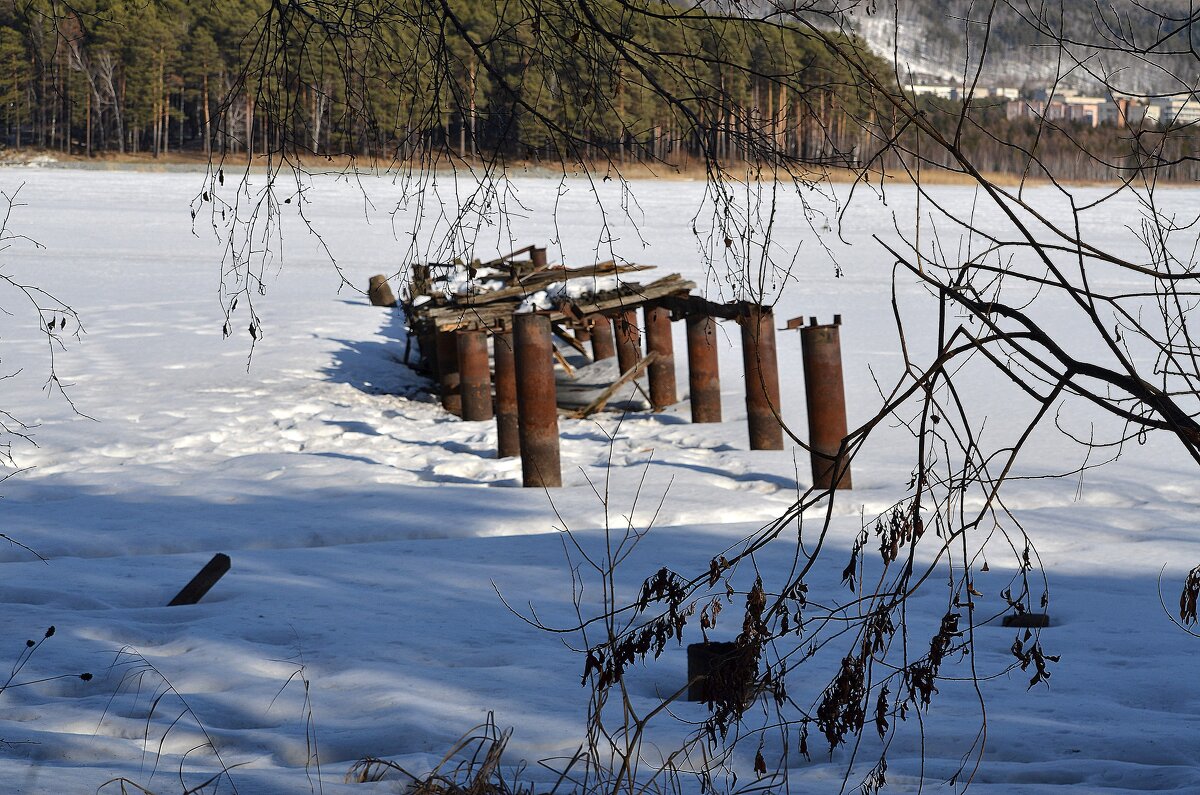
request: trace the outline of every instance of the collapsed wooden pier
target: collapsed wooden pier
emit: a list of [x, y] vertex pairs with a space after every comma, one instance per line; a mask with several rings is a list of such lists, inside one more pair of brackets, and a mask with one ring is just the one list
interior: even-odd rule
[[[436, 383], [444, 409], [469, 421], [496, 421], [498, 457], [521, 456], [524, 486], [560, 486], [558, 414], [581, 418], [606, 408], [621, 392], [640, 393], [649, 409], [659, 411], [678, 402], [671, 323], [685, 321], [692, 422], [701, 423], [722, 421], [716, 333], [718, 319], [734, 320], [741, 328], [750, 447], [759, 450], [783, 450], [778, 369], [772, 308], [744, 302], [718, 304], [691, 293], [697, 285], [677, 274], [652, 278], [653, 266], [605, 262], [579, 268], [547, 264], [546, 249], [530, 246], [488, 262], [415, 265], [401, 300], [412, 339], [419, 343], [419, 365]], [[394, 303], [385, 281], [372, 277], [370, 294], [373, 304]], [[830, 455], [823, 453], [823, 470], [830, 470]]]

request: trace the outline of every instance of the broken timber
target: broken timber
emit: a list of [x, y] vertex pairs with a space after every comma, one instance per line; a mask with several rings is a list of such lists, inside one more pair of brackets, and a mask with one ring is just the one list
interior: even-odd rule
[[[418, 307], [417, 317], [439, 331], [481, 328], [492, 328], [513, 314], [513, 304], [538, 291], [535, 287], [523, 285], [493, 292], [459, 298], [458, 302], [435, 306], [429, 309]], [[548, 313], [552, 322], [570, 321], [578, 317], [596, 313], [605, 313], [620, 309], [634, 308], [643, 304], [686, 293], [696, 287], [695, 283], [674, 274], [644, 285], [631, 282], [623, 283], [619, 290], [598, 294], [585, 299], [570, 299], [559, 303]], [[566, 276], [564, 271], [559, 271], [557, 277], [546, 282], [541, 287], [571, 278], [579, 278], [580, 274]], [[618, 269], [611, 273], [623, 272]]]
[[599, 396], [586, 406], [569, 414], [572, 418], [583, 419], [603, 409], [621, 387], [640, 376], [650, 364], [654, 362], [657, 357], [657, 353], [651, 352], [644, 357], [631, 368], [601, 392]]

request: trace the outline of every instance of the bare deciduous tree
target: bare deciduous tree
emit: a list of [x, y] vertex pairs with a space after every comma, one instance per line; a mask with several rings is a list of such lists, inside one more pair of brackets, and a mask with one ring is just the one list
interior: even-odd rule
[[[985, 679], [973, 655], [976, 628], [1004, 613], [1042, 611], [1050, 600], [1033, 538], [1004, 503], [1005, 488], [1032, 439], [1061, 432], [1078, 444], [1078, 461], [1044, 475], [1081, 474], [1153, 432], [1168, 434], [1200, 463], [1200, 366], [1188, 316], [1196, 302], [1196, 217], [1183, 217], [1163, 196], [1159, 182], [1189, 160], [1190, 128], [1113, 127], [1108, 149], [1092, 148], [1084, 128], [1042, 116], [1018, 137], [998, 135], [982, 97], [1000, 24], [1027, 26], [1058, 54], [1046, 87], [1077, 76], [1099, 93], [1132, 99], [1191, 95], [1196, 51], [1186, 43], [1199, 14], [1182, 4], [1154, 13], [1142, 5], [992, 3], [957, 21], [970, 53], [958, 69], [963, 102], [932, 108], [904, 89], [908, 75], [869, 52], [848, 26], [854, 14], [890, 13], [873, 3], [671, 4], [638, 0], [518, 0], [477, 15], [448, 0], [334, 3], [275, 0], [257, 23], [246, 68], [229, 95], [230, 108], [249, 95], [268, 126], [260, 137], [249, 128], [241, 175], [231, 179], [232, 152], [217, 157], [197, 207], [228, 241], [223, 299], [230, 321], [244, 308], [253, 337], [261, 331], [254, 307], [264, 271], [280, 254], [285, 201], [307, 223], [308, 163], [333, 122], [319, 112], [333, 83], [348, 98], [336, 127], [353, 132], [343, 152], [375, 151], [417, 204], [439, 174], [452, 173], [460, 193], [437, 231], [415, 228], [403, 264], [472, 257], [474, 221], [506, 210], [506, 166], [529, 159], [589, 179], [622, 179], [635, 162], [657, 170], [696, 165], [707, 175], [707, 225], [697, 224], [713, 269], [733, 279], [735, 296], [770, 302], [773, 275], [788, 268], [769, 254], [775, 205], [740, 203], [745, 184], [768, 195], [821, 182], [835, 166], [851, 173], [848, 214], [859, 191], [906, 191], [916, 211], [879, 242], [899, 282], [921, 284], [930, 298], [921, 307], [893, 301], [903, 371], [893, 384], [881, 384], [877, 411], [845, 438], [839, 461], [849, 463], [881, 424], [900, 422], [912, 432], [912, 468], [891, 511], [863, 520], [846, 561], [832, 541], [837, 491], [808, 489], [786, 513], [735, 548], [715, 551], [706, 571], [649, 573], [638, 599], [621, 601], [613, 573], [641, 531], [621, 530], [608, 556], [574, 558], [603, 583], [606, 610], [571, 627], [585, 638], [583, 678], [594, 691], [588, 781], [614, 791], [670, 786], [685, 768], [712, 785], [738, 746], [775, 732], [785, 753], [808, 755], [811, 744], [849, 748], [847, 771], [866, 794], [885, 785], [888, 748], [903, 731], [919, 732], [943, 681], [967, 680], [979, 695], [980, 722], [953, 780], [968, 783], [986, 748]], [[646, 715], [635, 714], [623, 689], [628, 666], [654, 657], [688, 625], [712, 626], [733, 621], [737, 652], [707, 721], [680, 750], [647, 769], [639, 756], [647, 722], [663, 717], [671, 699]], [[1035, 632], [1016, 635], [1009, 669], [1024, 670], [1031, 686], [1050, 678], [1054, 660]], [[1094, 238], [1089, 218], [1115, 202], [1138, 215], [1127, 231], [1142, 251]], [[1019, 430], [1006, 438], [984, 430], [975, 397], [981, 387], [1003, 393]], [[1104, 191], [1083, 191], [1069, 180], [1070, 158], [1044, 156], [1052, 146], [1102, 166], [1114, 179]], [[972, 207], [948, 206], [930, 184], [937, 172], [951, 172], [976, 189]], [[981, 599], [974, 577], [1004, 555], [1015, 573], [998, 598]], [[1123, 87], [1116, 55], [1160, 71], [1166, 82]], [[997, 178], [976, 159], [986, 146], [1019, 163], [1023, 178]], [[906, 610], [914, 596], [941, 587], [944, 609], [931, 623]], [[762, 577], [754, 562], [783, 546], [795, 562], [781, 580]], [[1157, 35], [1144, 37], [1121, 22], [1131, 12], [1157, 17]], [[1196, 572], [1181, 597], [1181, 621], [1195, 621]], [[756, 753], [755, 772], [764, 779], [787, 766]], [[1028, 191], [1035, 181], [1052, 186], [1054, 210]], [[814, 667], [830, 673], [816, 689], [797, 674]], [[1094, 25], [1064, 27], [1081, 15]]]

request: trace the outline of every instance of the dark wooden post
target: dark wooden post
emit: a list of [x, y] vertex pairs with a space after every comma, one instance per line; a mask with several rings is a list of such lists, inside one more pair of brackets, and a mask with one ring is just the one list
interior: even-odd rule
[[428, 324], [422, 324], [418, 329], [418, 344], [420, 352], [420, 365], [423, 371], [436, 381], [438, 377], [437, 332], [431, 329]]
[[647, 304], [643, 308], [647, 352], [656, 354], [655, 358], [648, 367], [649, 392], [652, 407], [657, 411], [677, 403], [676, 379], [670, 311], [655, 305]]
[[195, 605], [231, 567], [231, 559], [225, 553], [217, 553], [168, 604], [168, 606]]
[[604, 359], [613, 358], [617, 355], [612, 325], [608, 317], [602, 314], [593, 314], [588, 318], [591, 323], [591, 341], [594, 361], [599, 361]]
[[430, 287], [430, 269], [428, 265], [413, 264], [410, 271], [409, 301], [411, 302], [421, 295], [426, 295]]
[[621, 312], [614, 320], [618, 363], [622, 373], [627, 372], [637, 364], [642, 358], [640, 333], [637, 323], [636, 309], [629, 309]]
[[562, 486], [551, 325], [548, 315], [539, 313], [522, 313], [514, 316], [514, 343], [523, 485], [527, 487], [558, 487]]
[[462, 410], [456, 331], [437, 330], [436, 335], [437, 370], [443, 408], [449, 412], [461, 416]]
[[397, 304], [396, 299], [385, 275], [376, 275], [369, 278], [368, 296], [372, 306], [393, 307]]
[[777, 415], [781, 409], [773, 314], [769, 307], [752, 306], [741, 320], [741, 328], [750, 450], [783, 450], [782, 426]]
[[687, 317], [688, 365], [692, 423], [718, 423], [722, 421], [722, 414], [718, 351], [716, 337], [717, 323], [711, 316], [694, 315]]
[[847, 433], [847, 424], [842, 366], [840, 348], [840, 316], [836, 316], [832, 325], [818, 325], [815, 318], [810, 318], [810, 325], [801, 330], [802, 353], [808, 413], [810, 454], [814, 488], [821, 489], [852, 489], [852, 482], [849, 462], [837, 457]]
[[495, 365], [495, 413], [497, 425], [497, 445], [499, 458], [519, 456], [521, 452], [518, 419], [518, 406], [513, 333], [511, 326], [505, 330], [494, 334], [493, 353]]
[[463, 419], [473, 421], [492, 420], [493, 410], [487, 341], [486, 333], [482, 330], [464, 330], [457, 333], [457, 351], [459, 367], [462, 415]]

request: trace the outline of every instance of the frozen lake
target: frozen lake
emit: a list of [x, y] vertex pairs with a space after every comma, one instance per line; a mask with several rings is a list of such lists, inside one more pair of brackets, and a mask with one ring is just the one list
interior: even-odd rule
[[[267, 295], [255, 298], [263, 335], [252, 355], [242, 313], [223, 339], [221, 247], [202, 211], [193, 230], [188, 207], [204, 188], [201, 174], [3, 169], [0, 189], [21, 192], [8, 229], [41, 245], [13, 239], [0, 260], [3, 275], [47, 289], [77, 311], [87, 332], [54, 355], [57, 372], [79, 412], [43, 389], [50, 360], [36, 321], [10, 289], [3, 295], [0, 357], [6, 379], [2, 409], [34, 426], [33, 444], [13, 444], [19, 474], [0, 484], [3, 532], [47, 558], [43, 563], [18, 546], [0, 547], [4, 634], [15, 662], [25, 640], [57, 627], [16, 681], [89, 670], [92, 682], [69, 678], [10, 688], [0, 696], [0, 778], [8, 792], [88, 792], [121, 775], [158, 792], [178, 792], [226, 764], [240, 793], [363, 792], [398, 792], [400, 780], [343, 785], [352, 762], [373, 755], [423, 773], [488, 713], [514, 731], [506, 762], [544, 791], [556, 777], [535, 762], [572, 754], [583, 739], [587, 692], [579, 686], [584, 661], [557, 637], [522, 622], [497, 597], [551, 625], [568, 626], [575, 616], [561, 527], [570, 527], [585, 546], [602, 544], [604, 526], [655, 525], [621, 573], [627, 599], [660, 565], [693, 572], [790, 507], [808, 482], [806, 453], [748, 451], [737, 330], [730, 325], [721, 354], [725, 423], [692, 426], [686, 401], [662, 413], [561, 422], [564, 488], [551, 494], [520, 488], [520, 461], [494, 458], [495, 426], [449, 417], [401, 361], [405, 345], [402, 318], [346, 288], [315, 237], [291, 217], [263, 272]], [[1049, 581], [1053, 626], [1041, 634], [1047, 653], [1062, 655], [1049, 683], [1027, 691], [1029, 674], [1018, 671], [985, 680], [987, 744], [971, 790], [984, 793], [1200, 791], [1199, 687], [1193, 662], [1200, 645], [1168, 620], [1184, 574], [1200, 561], [1196, 466], [1171, 439], [1152, 435], [1113, 463], [1080, 476], [1011, 482], [1006, 501], [1035, 544]], [[550, 246], [550, 260], [582, 265], [616, 256], [693, 278], [715, 301], [740, 298], [737, 285], [748, 276], [776, 306], [776, 318], [840, 315], [851, 427], [868, 420], [903, 367], [892, 310], [893, 261], [874, 236], [893, 241], [920, 211], [907, 191], [860, 196], [841, 220], [827, 195], [783, 201], [770, 231], [773, 268], [741, 270], [768, 230], [730, 242], [708, 220], [703, 183], [665, 180], [595, 186], [610, 213], [602, 217], [590, 184], [527, 176], [510, 182], [507, 224], [481, 223], [465, 248], [485, 258], [531, 243]], [[317, 179], [309, 214], [348, 283], [364, 288], [372, 273], [396, 273], [411, 245], [428, 254], [442, 242], [456, 187], [444, 177], [421, 205], [396, 206], [403, 186], [377, 179], [356, 181]], [[938, 792], [968, 756], [982, 724], [980, 701], [970, 683], [946, 681], [928, 714], [900, 725], [891, 743], [888, 792], [915, 792], [921, 773]], [[892, 422], [880, 428], [854, 464], [854, 489], [835, 506], [828, 571], [814, 573], [812, 599], [850, 599], [838, 578], [861, 525], [906, 496], [915, 453], [911, 433]], [[1002, 445], [1033, 412], [997, 381], [968, 381], [984, 444]], [[1137, 203], [1123, 198], [1084, 215], [1089, 239], [1136, 260]], [[630, 691], [642, 711], [686, 682], [685, 649], [671, 643], [659, 661], [630, 671]], [[1014, 474], [1035, 476], [1077, 469], [1087, 453], [1050, 427], [1032, 439]], [[937, 309], [924, 287], [902, 276], [895, 291], [915, 358], [932, 351]], [[812, 763], [793, 757], [787, 784], [794, 793], [836, 792], [846, 771], [845, 749], [828, 758], [814, 729]], [[800, 433], [806, 426], [798, 334], [779, 332], [784, 419]], [[230, 554], [234, 568], [198, 606], [161, 607], [217, 551]], [[975, 667], [984, 678], [1009, 666], [1014, 632], [993, 622], [976, 629]], [[998, 548], [975, 583], [991, 615], [1014, 571], [1013, 558]], [[705, 714], [701, 705], [681, 703], [654, 725], [651, 740], [664, 751]], [[831, 647], [793, 697], [808, 708], [845, 650]], [[936, 623], [947, 608], [945, 590], [934, 587], [911, 601], [911, 621]], [[1067, 345], [1088, 346], [1084, 325], [1052, 305], [1044, 312]], [[943, 222], [928, 222], [952, 261], [976, 244]], [[1113, 430], [1068, 405], [1059, 424], [1078, 434]], [[944, 187], [933, 192], [939, 204], [967, 210], [980, 199], [970, 188]], [[1161, 192], [1182, 217], [1200, 212], [1200, 190]], [[766, 575], [788, 570], [792, 546], [755, 561]], [[751, 781], [756, 741], [733, 759], [741, 784]], [[685, 393], [683, 328], [675, 329], [679, 381]], [[768, 731], [762, 753], [776, 760], [783, 742]], [[1062, 204], [1049, 189], [1032, 195], [1052, 213]], [[980, 203], [975, 217], [1000, 229], [1005, 225]], [[732, 619], [714, 637], [736, 634]]]

